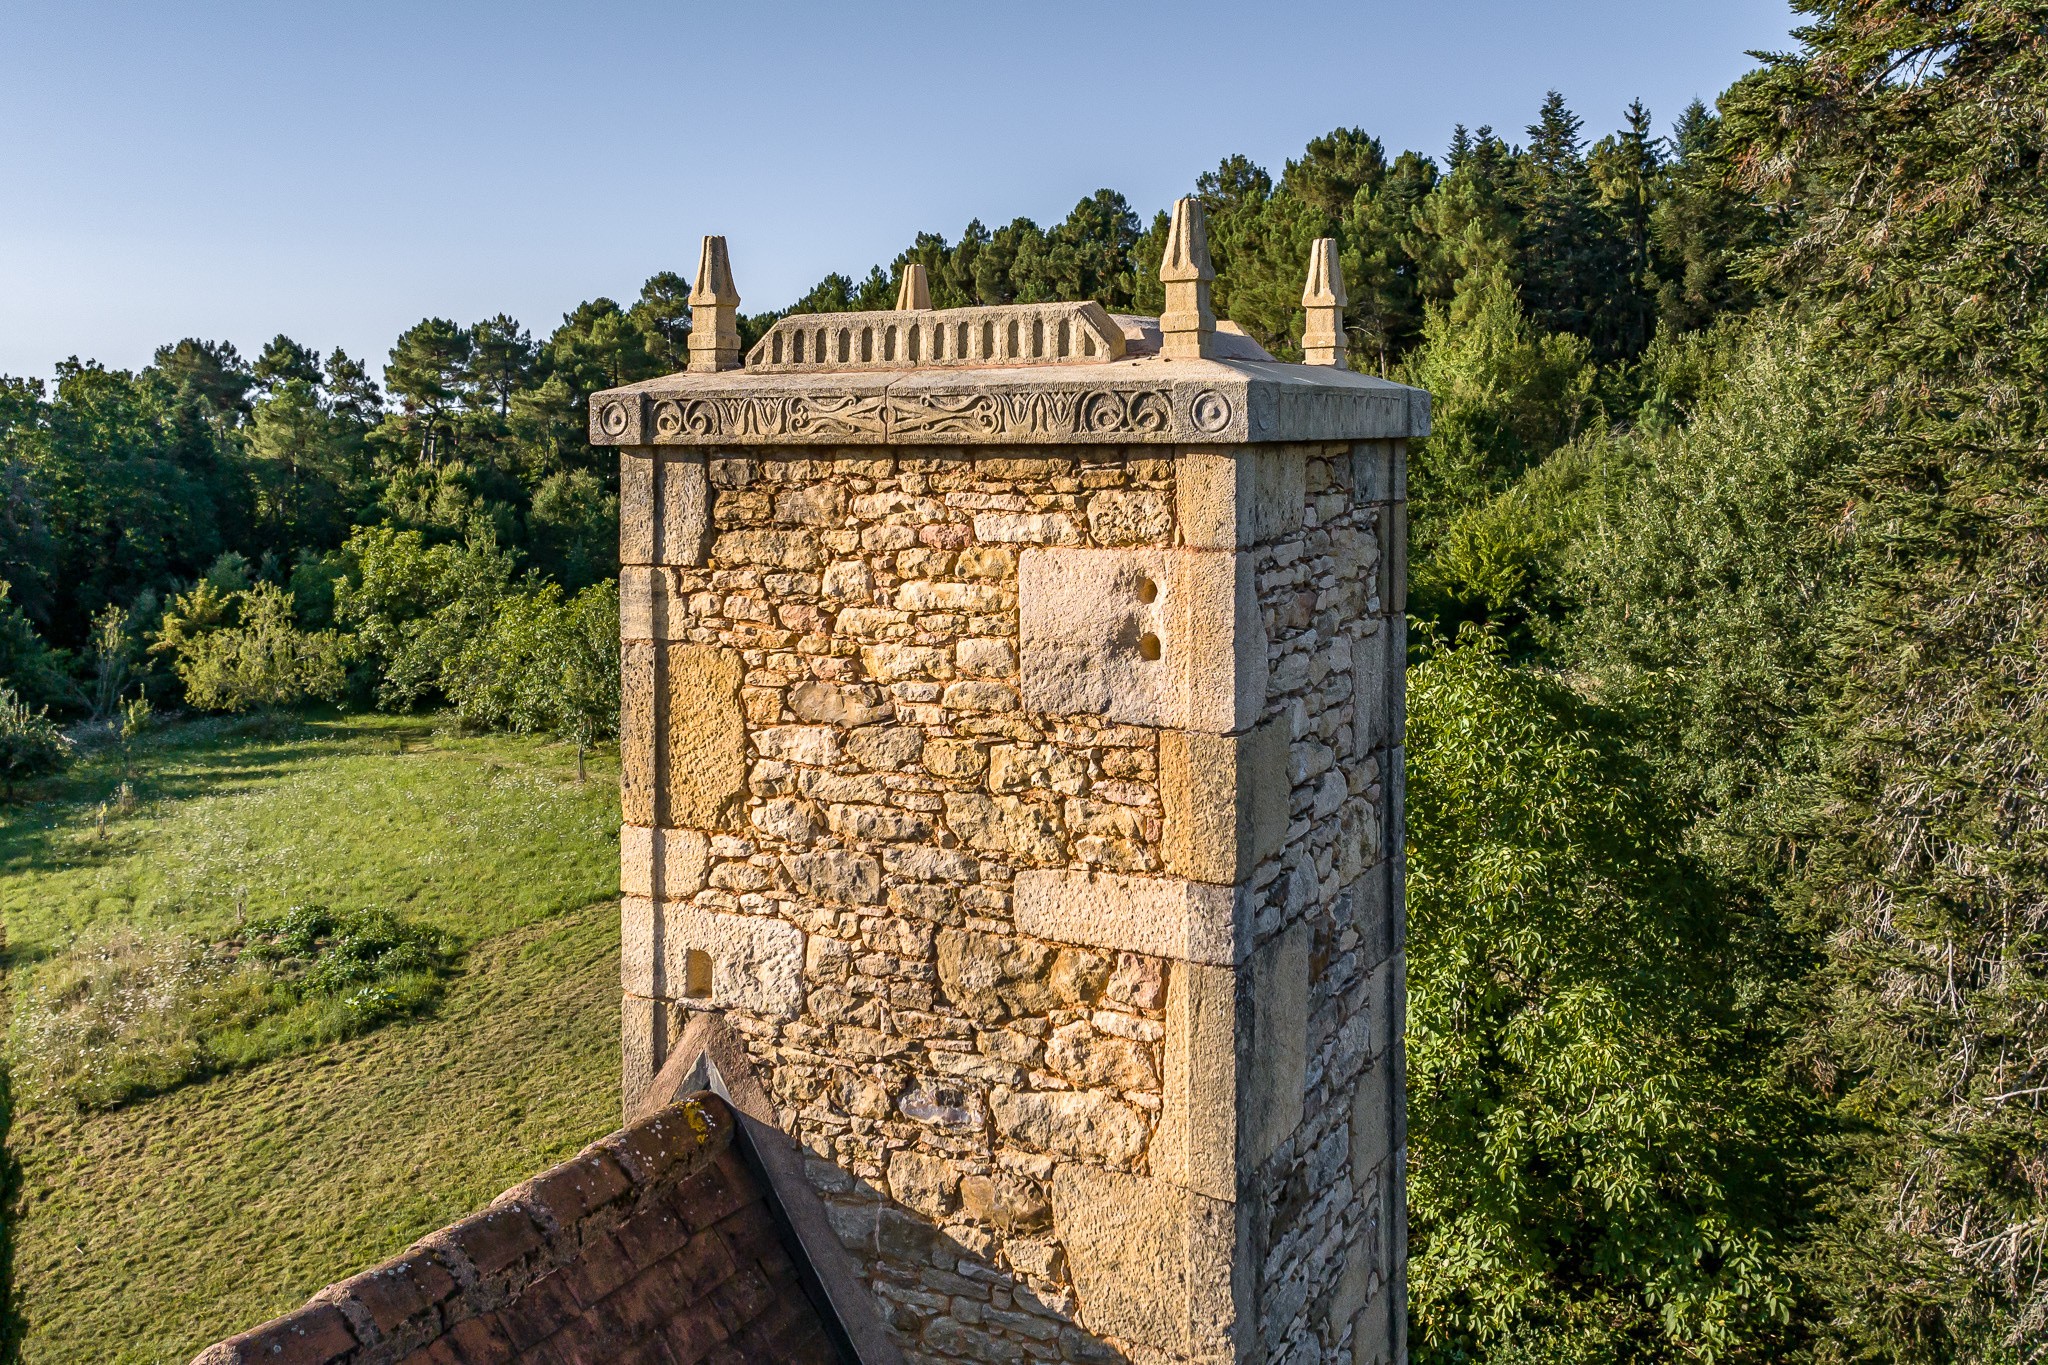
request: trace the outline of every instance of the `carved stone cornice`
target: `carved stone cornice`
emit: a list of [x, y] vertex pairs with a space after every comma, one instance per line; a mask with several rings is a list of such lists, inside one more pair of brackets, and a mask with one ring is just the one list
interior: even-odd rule
[[1399, 439], [1428, 433], [1428, 397], [1422, 391], [1349, 371], [1271, 362], [1224, 360], [1175, 361], [1147, 358], [1063, 369], [949, 371], [681, 374], [592, 395], [589, 436], [593, 445], [648, 446], [1206, 444]]

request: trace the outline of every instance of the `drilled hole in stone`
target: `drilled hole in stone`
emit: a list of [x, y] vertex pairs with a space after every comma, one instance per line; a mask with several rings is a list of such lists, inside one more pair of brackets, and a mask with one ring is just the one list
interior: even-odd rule
[[1157, 583], [1148, 578], [1140, 578], [1137, 587], [1137, 599], [1142, 603], [1150, 604], [1157, 599], [1159, 590]]
[[1156, 635], [1148, 633], [1141, 636], [1138, 642], [1139, 651], [1141, 658], [1147, 661], [1156, 661], [1160, 659], [1162, 654], [1162, 648], [1160, 640]]
[[712, 994], [713, 965], [710, 956], [702, 950], [690, 949], [685, 955], [683, 993], [686, 999], [709, 1000]]

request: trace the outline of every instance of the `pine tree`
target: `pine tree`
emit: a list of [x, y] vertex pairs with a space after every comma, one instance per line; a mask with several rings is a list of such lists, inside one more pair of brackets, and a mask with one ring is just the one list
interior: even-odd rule
[[1536, 123], [1528, 127], [1529, 146], [1516, 160], [1513, 191], [1520, 204], [1517, 275], [1522, 298], [1533, 323], [1542, 331], [1567, 332], [1593, 342], [1596, 356], [1608, 361], [1631, 354], [1626, 345], [1630, 329], [1625, 315], [1634, 309], [1615, 306], [1630, 291], [1626, 246], [1608, 215], [1601, 211], [1584, 152], [1580, 120], [1567, 107], [1560, 93], [1548, 93]]

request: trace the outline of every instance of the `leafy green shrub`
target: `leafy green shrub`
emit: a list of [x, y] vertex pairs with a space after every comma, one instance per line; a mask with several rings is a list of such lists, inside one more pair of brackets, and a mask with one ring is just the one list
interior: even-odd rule
[[517, 731], [558, 734], [584, 743], [616, 735], [619, 705], [618, 595], [616, 581], [606, 581], [565, 600], [559, 587], [552, 583], [514, 592], [502, 598], [486, 629], [468, 643], [444, 678], [443, 686], [466, 722]]
[[300, 906], [279, 917], [250, 923], [235, 939], [209, 945], [180, 933], [119, 931], [80, 943], [38, 974], [15, 1018], [13, 1051], [30, 1090], [90, 1109], [110, 1107], [197, 1079], [362, 1034], [386, 1022], [421, 1012], [435, 1001], [451, 957], [445, 938], [381, 910], [339, 912]]
[[66, 705], [75, 701], [75, 691], [65, 674], [65, 656], [47, 645], [22, 609], [12, 599], [12, 585], [0, 578], [0, 683], [18, 692], [24, 700], [35, 706]]
[[153, 649], [170, 654], [189, 703], [199, 709], [234, 712], [273, 709], [309, 699], [334, 700], [345, 685], [346, 640], [333, 632], [305, 632], [294, 626], [291, 595], [274, 584], [258, 582], [245, 589], [223, 592], [204, 579], [190, 592], [173, 600]]
[[379, 672], [378, 704], [401, 711], [447, 695], [443, 684], [462, 651], [491, 625], [499, 600], [514, 590], [514, 557], [486, 533], [478, 533], [462, 544], [428, 544], [420, 532], [380, 526], [358, 529], [344, 548], [355, 565], [347, 580], [336, 585], [334, 599], [335, 621], [354, 633], [364, 655]]
[[1547, 675], [1510, 665], [1497, 642], [1471, 632], [1455, 649], [1440, 645], [1410, 677], [1409, 763], [1411, 1337], [1417, 1362], [1733, 1360], [1781, 1359], [1795, 1290], [1785, 1260], [1802, 1211], [1800, 1114], [1776, 1087], [1769, 1060], [1775, 1039], [1762, 1016], [1762, 934], [1683, 848], [1684, 826], [1659, 784], [1627, 751], [1610, 718]]
[[69, 760], [70, 746], [42, 709], [33, 710], [9, 687], [0, 684], [0, 784], [11, 797], [17, 783], [61, 771]]

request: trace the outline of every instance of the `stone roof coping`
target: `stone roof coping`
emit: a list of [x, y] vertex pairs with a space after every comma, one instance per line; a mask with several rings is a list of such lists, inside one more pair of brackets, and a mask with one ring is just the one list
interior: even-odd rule
[[647, 1216], [709, 1227], [759, 1195], [732, 1145], [738, 1121], [725, 1102], [707, 1091], [666, 1106], [589, 1145], [575, 1157], [505, 1192], [487, 1208], [429, 1235], [382, 1265], [326, 1287], [300, 1309], [205, 1349], [191, 1365], [374, 1365], [431, 1358], [437, 1344], [518, 1302], [526, 1290], [559, 1271], [587, 1297], [595, 1258], [632, 1256]]
[[[1215, 356], [1184, 360], [1134, 352], [1131, 334], [1158, 336], [1155, 319], [1118, 320], [1127, 348], [1121, 359], [1082, 363], [963, 368], [925, 366], [889, 370], [749, 368], [710, 373], [680, 373], [592, 395], [589, 437], [593, 445], [701, 447], [770, 446], [1132, 444], [1199, 445], [1401, 439], [1425, 436], [1429, 429], [1429, 396], [1421, 390], [1334, 366], [1284, 363], [1267, 358], [1251, 339], [1218, 331]], [[899, 319], [942, 316], [943, 312], [845, 315]]]

